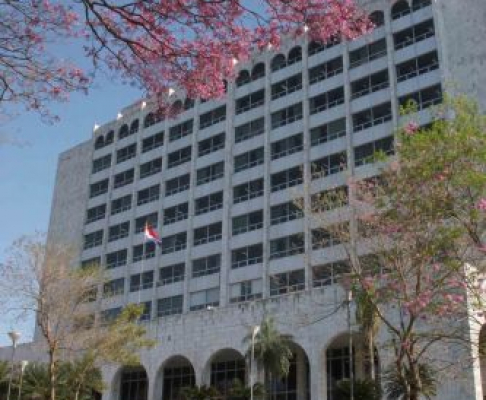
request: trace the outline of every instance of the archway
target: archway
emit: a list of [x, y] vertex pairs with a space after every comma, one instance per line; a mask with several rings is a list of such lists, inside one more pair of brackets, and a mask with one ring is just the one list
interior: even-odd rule
[[252, 81], [256, 80], [265, 76], [265, 67], [264, 63], [257, 63], [253, 68], [251, 74], [251, 79]]
[[271, 69], [272, 71], [276, 71], [283, 68], [287, 65], [285, 56], [282, 54], [278, 54], [272, 59], [271, 64]]
[[335, 338], [329, 345], [326, 350], [326, 364], [327, 400], [340, 400], [338, 389], [339, 382], [350, 379], [351, 375], [351, 370], [350, 366], [352, 365], [354, 380], [368, 380], [373, 379], [379, 383], [380, 371], [378, 352], [375, 347], [373, 350], [374, 356], [373, 363], [369, 362], [371, 357], [367, 356], [367, 350], [362, 336], [357, 333], [353, 334], [353, 343], [352, 354], [350, 354], [349, 348], [349, 334], [343, 333]]
[[290, 65], [298, 62], [302, 60], [302, 48], [299, 46], [295, 46], [289, 51], [287, 64]]
[[290, 361], [289, 373], [286, 377], [279, 379], [271, 379], [271, 381], [267, 383], [267, 392], [269, 400], [310, 400], [310, 372], [308, 356], [303, 349], [298, 345], [292, 342], [292, 350], [293, 356]]
[[123, 367], [119, 373], [119, 395], [118, 400], [147, 400], [148, 392], [148, 380], [145, 368], [141, 366], [135, 367]]
[[[169, 358], [162, 366], [158, 375], [157, 378], [159, 386], [156, 390], [156, 399], [169, 400], [181, 400], [181, 390], [186, 387], [191, 387], [195, 385], [195, 374], [194, 369], [190, 361], [186, 357], [179, 355]], [[161, 383], [163, 387], [159, 387]]]
[[393, 5], [391, 10], [392, 18], [393, 19], [397, 19], [401, 17], [410, 13], [411, 11], [409, 4], [406, 0], [399, 0]]
[[239, 87], [244, 85], [250, 82], [251, 81], [250, 74], [247, 70], [241, 70], [236, 80], [236, 85]]
[[210, 360], [210, 385], [217, 389], [222, 399], [227, 399], [232, 386], [234, 385], [234, 381], [237, 380], [243, 384], [246, 384], [246, 364], [243, 355], [239, 352], [230, 348], [220, 350], [213, 355]]
[[373, 12], [372, 12], [369, 17], [370, 19], [377, 28], [383, 26], [385, 22], [385, 20], [383, 11], [378, 10]]

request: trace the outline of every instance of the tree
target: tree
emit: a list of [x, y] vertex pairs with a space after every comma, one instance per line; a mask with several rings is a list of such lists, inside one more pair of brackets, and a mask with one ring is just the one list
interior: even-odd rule
[[325, 42], [332, 38], [353, 38], [369, 31], [373, 25], [352, 0], [302, 0], [290, 3], [284, 0], [265, 0], [258, 5], [252, 5], [240, 0], [210, 2], [190, 1], [143, 0], [139, 1], [83, 0], [72, 2], [33, 0], [22, 2], [7, 0], [0, 0], [2, 18], [0, 46], [0, 107], [4, 109], [5, 103], [22, 103], [29, 109], [36, 109], [45, 115], [49, 112], [47, 105], [50, 100], [66, 100], [69, 92], [86, 89], [89, 84], [88, 74], [77, 67], [66, 63], [49, 53], [52, 44], [78, 44], [94, 62], [95, 67], [103, 65], [127, 81], [142, 88], [148, 97], [154, 97], [162, 107], [168, 104], [167, 96], [172, 88], [181, 88], [191, 97], [215, 98], [224, 95], [224, 80], [234, 79], [236, 61], [246, 61], [253, 50], [278, 46], [284, 35], [301, 36], [307, 32], [311, 39]]
[[186, 400], [210, 400], [218, 397], [219, 393], [217, 389], [211, 386], [201, 385], [202, 386], [186, 387], [181, 389], [181, 396]]
[[4, 361], [0, 361], [0, 396], [5, 396], [7, 393], [8, 387], [8, 383], [10, 372], [10, 368], [8, 362]]
[[[273, 318], [266, 316], [261, 322], [259, 332], [256, 334], [254, 344], [254, 355], [256, 363], [264, 369], [267, 383], [272, 376], [278, 379], [288, 376], [290, 365], [290, 361], [293, 356], [291, 348], [291, 335], [282, 334], [277, 330]], [[247, 356], [250, 360], [252, 352], [252, 338], [253, 332], [252, 332], [244, 338], [244, 342], [248, 344]]]
[[53, 243], [45, 245], [43, 236], [35, 235], [20, 238], [11, 247], [6, 262], [1, 265], [0, 299], [9, 304], [10, 308], [23, 314], [28, 313], [36, 316], [36, 325], [40, 340], [41, 351], [47, 352], [49, 379], [49, 400], [55, 400], [58, 385], [60, 360], [74, 360], [83, 356], [81, 364], [76, 365], [79, 369], [78, 382], [83, 382], [83, 372], [91, 371], [96, 364], [102, 362], [112, 362], [126, 364], [136, 364], [138, 360], [137, 351], [142, 348], [151, 347], [154, 342], [145, 338], [145, 329], [137, 323], [142, 307], [132, 305], [126, 307], [118, 318], [108, 324], [96, 317], [96, 310], [92, 301], [96, 299], [97, 289], [103, 282], [103, 272], [100, 267], [78, 268], [73, 262], [72, 251], [64, 245]]
[[[238, 379], [234, 379], [232, 383], [229, 393], [229, 399], [234, 400], [251, 400], [251, 387], [246, 385]], [[263, 384], [258, 382], [253, 385], [253, 399], [264, 399], [266, 391]]]
[[[409, 120], [397, 134], [397, 157], [389, 162], [380, 154], [374, 155], [375, 161], [382, 161], [381, 176], [360, 181], [350, 180], [349, 204], [330, 213], [314, 213], [311, 217], [331, 236], [341, 243], [351, 270], [350, 280], [356, 296], [364, 296], [367, 314], [378, 320], [388, 333], [388, 339], [383, 345], [392, 349], [393, 357], [387, 376], [393, 377], [394, 384], [387, 385], [388, 395], [394, 396], [396, 386], [400, 388], [402, 400], [417, 400], [420, 395], [431, 396], [444, 373], [456, 373], [471, 362], [471, 346], [477, 346], [470, 329], [480, 326], [476, 311], [483, 307], [484, 299], [478, 283], [485, 271], [486, 185], [486, 117], [480, 113], [476, 104], [463, 97], [446, 100], [434, 110], [435, 122], [426, 127], [418, 127], [412, 104], [407, 111]], [[322, 203], [317, 209], [329, 209], [335, 199], [323, 196]], [[370, 325], [371, 319], [365, 318], [357, 321]], [[458, 360], [457, 354], [465, 355]], [[352, 224], [344, 223], [349, 218]]]

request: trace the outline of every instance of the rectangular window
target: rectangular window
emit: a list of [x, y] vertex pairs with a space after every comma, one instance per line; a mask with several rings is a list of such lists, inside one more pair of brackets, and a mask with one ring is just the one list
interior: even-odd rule
[[311, 211], [314, 213], [319, 213], [342, 207], [348, 204], [348, 186], [343, 186], [332, 189], [311, 195]]
[[110, 168], [112, 155], [108, 154], [104, 156], [93, 160], [92, 165], [92, 172], [93, 174], [106, 169]]
[[97, 197], [95, 196], [101, 195], [108, 192], [109, 183], [109, 179], [104, 179], [102, 180], [94, 183], [90, 185], [90, 198]]
[[185, 121], [177, 125], [170, 128], [169, 133], [169, 141], [172, 142], [176, 140], [189, 135], [193, 133], [193, 126], [194, 124], [192, 118], [191, 120]]
[[432, 19], [430, 19], [414, 26], [403, 30], [394, 34], [395, 51], [404, 48], [413, 44], [434, 36], [435, 32], [434, 24]]
[[312, 179], [319, 179], [346, 170], [347, 164], [347, 158], [346, 153], [344, 150], [343, 152], [332, 154], [328, 156], [312, 161], [311, 166], [312, 175]]
[[185, 202], [172, 207], [170, 207], [164, 210], [164, 225], [166, 225], [174, 223], [178, 221], [184, 220], [188, 218], [188, 204], [189, 203]]
[[382, 124], [391, 120], [392, 118], [391, 103], [386, 103], [361, 111], [352, 116], [353, 120], [353, 124], [354, 132], [356, 132], [373, 127], [374, 126]]
[[159, 199], [160, 193], [160, 185], [155, 185], [142, 190], [138, 191], [137, 196], [137, 204], [138, 206], [151, 202], [156, 201]]
[[240, 114], [249, 110], [260, 106], [264, 104], [265, 98], [265, 91], [262, 89], [236, 100], [235, 102], [236, 106], [236, 114]]
[[272, 160], [281, 158], [296, 152], [302, 151], [303, 147], [303, 133], [297, 134], [278, 141], [271, 143], [271, 156]]
[[88, 209], [86, 213], [86, 224], [88, 224], [101, 219], [104, 219], [106, 214], [106, 204], [103, 204], [98, 206]]
[[130, 279], [130, 292], [138, 291], [153, 288], [154, 278], [154, 272], [152, 271], [147, 271], [140, 274], [136, 274], [131, 276]]
[[134, 170], [133, 168], [126, 171], [120, 173], [114, 176], [113, 187], [115, 188], [119, 188], [132, 183], [134, 180]]
[[313, 114], [321, 112], [336, 106], [344, 103], [344, 87], [340, 87], [330, 91], [316, 96], [309, 99], [310, 113]]
[[126, 265], [127, 263], [127, 253], [128, 255], [127, 249], [123, 249], [110, 253], [106, 254], [106, 267], [107, 269], [111, 269]]
[[139, 173], [140, 179], [153, 175], [160, 172], [162, 169], [162, 158], [160, 157], [153, 160], [152, 160], [140, 165], [139, 169]]
[[351, 94], [352, 100], [363, 96], [383, 89], [389, 87], [389, 79], [388, 70], [383, 70], [363, 78], [351, 82]]
[[407, 106], [410, 102], [415, 106], [417, 111], [422, 110], [434, 105], [440, 104], [442, 101], [442, 93], [441, 84], [422, 89], [419, 91], [414, 93], [408, 94], [399, 98], [399, 103], [401, 107]]
[[176, 264], [160, 268], [159, 271], [159, 280], [157, 284], [159, 286], [170, 284], [177, 282], [184, 281], [185, 266], [183, 262]]
[[131, 222], [127, 221], [122, 223], [109, 227], [108, 242], [114, 241], [123, 238], [128, 237], [130, 228], [130, 223]]
[[155, 257], [156, 254], [155, 249], [156, 251], [156, 246], [154, 242], [146, 242], [145, 244], [141, 244], [139, 245], [133, 246], [132, 258], [132, 262], [137, 262], [142, 260], [143, 259], [147, 259]]
[[384, 38], [374, 42], [366, 45], [350, 52], [349, 56], [350, 58], [350, 68], [354, 68], [372, 61], [381, 57], [386, 56], [387, 52], [386, 41]]
[[147, 301], [140, 304], [138, 305], [142, 306], [142, 313], [139, 318], [140, 323], [141, 322], [146, 321], [150, 321], [151, 319], [152, 302], [151, 301]]
[[101, 264], [101, 257], [97, 256], [99, 257], [95, 257], [85, 260], [81, 261], [81, 269], [98, 268]]
[[222, 222], [218, 222], [213, 224], [194, 229], [194, 246], [195, 246], [215, 241], [220, 240], [222, 236]]
[[225, 120], [226, 118], [226, 105], [219, 107], [201, 115], [200, 118], [200, 129], [203, 129], [218, 123]]
[[171, 153], [169, 153], [168, 158], [168, 168], [172, 168], [187, 162], [191, 160], [191, 156], [192, 152], [191, 146], [188, 146]]
[[235, 217], [232, 218], [232, 233], [234, 236], [240, 234], [251, 231], [263, 228], [263, 210], [259, 210], [254, 212], [247, 214]]
[[219, 209], [223, 208], [223, 191], [212, 193], [212, 194], [195, 199], [195, 214], [198, 215], [202, 214]]
[[439, 68], [439, 65], [437, 51], [434, 51], [404, 62], [396, 66], [397, 76], [397, 81], [402, 82], [412, 78], [429, 72], [435, 70]]
[[119, 213], [130, 209], [131, 207], [132, 199], [132, 195], [130, 194], [120, 198], [112, 200], [111, 205], [111, 215], [114, 215]]
[[165, 195], [168, 196], [184, 191], [189, 189], [190, 185], [190, 174], [185, 174], [167, 181], [166, 182], [166, 191]]
[[116, 160], [117, 164], [125, 161], [135, 157], [136, 155], [136, 143], [135, 143], [120, 149], [118, 150], [117, 151], [116, 156]]
[[200, 157], [211, 153], [224, 148], [225, 144], [225, 133], [223, 132], [207, 139], [203, 140], [198, 143], [198, 156]]
[[364, 144], [360, 146], [354, 148], [355, 165], [359, 166], [375, 162], [377, 157], [380, 153], [384, 155], [390, 155], [394, 154], [394, 140], [393, 136], [390, 136], [379, 140]]
[[305, 290], [305, 274], [304, 269], [298, 269], [300, 270], [295, 270], [270, 276], [270, 296], [276, 296], [299, 291]]
[[303, 198], [299, 200], [279, 204], [271, 207], [271, 225], [275, 225], [287, 222], [293, 220], [303, 218], [304, 212], [298, 204], [303, 202]]
[[224, 175], [224, 163], [222, 161], [211, 165], [197, 170], [197, 185], [199, 185], [207, 183], [223, 177]]
[[244, 183], [234, 187], [233, 190], [233, 203], [236, 204], [254, 198], [262, 196], [264, 191], [264, 182], [262, 178]]
[[242, 125], [235, 127], [235, 143], [238, 143], [259, 135], [263, 134], [265, 128], [264, 125], [264, 117], [262, 117], [246, 123]]
[[113, 308], [101, 311], [100, 315], [101, 325], [105, 326], [110, 324], [114, 322], [120, 315], [122, 311], [122, 307], [116, 307], [114, 308]]
[[84, 247], [82, 248], [86, 249], [84, 250], [99, 246], [102, 244], [103, 238], [103, 230], [99, 230], [92, 233], [84, 235]]
[[349, 264], [345, 262], [336, 262], [312, 267], [312, 279], [313, 287], [322, 287], [332, 285], [338, 283], [340, 278], [351, 273], [351, 270]]
[[232, 250], [232, 261], [231, 268], [235, 269], [243, 267], [250, 265], [262, 263], [263, 261], [263, 245], [260, 243]]
[[271, 114], [271, 124], [272, 130], [286, 125], [302, 119], [303, 114], [302, 107], [302, 103], [298, 103], [291, 106], [277, 111]]
[[217, 288], [213, 288], [201, 291], [190, 293], [190, 310], [193, 311], [197, 310], [206, 309], [209, 307], [215, 307], [219, 306], [220, 291], [218, 286]]
[[309, 82], [311, 85], [339, 74], [343, 72], [343, 61], [341, 55], [339, 57], [318, 65], [310, 69], [309, 70]]
[[214, 274], [220, 272], [221, 262], [221, 254], [216, 254], [194, 260], [192, 262], [192, 278], [194, 278]]
[[272, 100], [279, 99], [277, 98], [283, 97], [289, 94], [302, 89], [302, 74], [300, 73], [283, 80], [276, 83], [272, 84], [271, 89], [271, 96]]
[[113, 280], [106, 282], [103, 286], [103, 297], [106, 298], [124, 294], [125, 283], [125, 279], [124, 278], [121, 278]]
[[153, 228], [157, 228], [158, 224], [158, 214], [159, 213], [155, 212], [141, 217], [138, 217], [135, 221], [135, 233], [140, 233], [144, 231], [146, 225], [148, 225], [152, 227]]
[[143, 139], [142, 144], [142, 153], [144, 153], [159, 147], [163, 146], [164, 142], [164, 133], [163, 131], [156, 134]]
[[287, 257], [303, 253], [304, 249], [305, 241], [303, 233], [299, 233], [288, 236], [276, 239], [270, 241], [270, 260]]
[[341, 118], [330, 122], [311, 129], [310, 131], [311, 137], [311, 146], [314, 146], [331, 141], [346, 135], [346, 122], [345, 118]]
[[250, 280], [239, 282], [230, 286], [230, 303], [237, 303], [254, 300], [262, 298], [262, 293], [263, 285], [261, 279], [256, 279], [254, 280]]
[[186, 249], [187, 243], [187, 235], [185, 231], [180, 233], [176, 234], [166, 237], [162, 239], [162, 254], [166, 254]]
[[[349, 223], [344, 223], [330, 229], [320, 228], [314, 229], [311, 231], [312, 237], [312, 249], [316, 250], [333, 246], [341, 244], [340, 234], [347, 235], [349, 230]], [[334, 229], [338, 232], [333, 232]]]
[[274, 192], [282, 190], [301, 184], [303, 181], [303, 175], [302, 166], [296, 166], [296, 167], [276, 173], [271, 175], [271, 191]]
[[234, 157], [234, 173], [238, 172], [260, 165], [264, 163], [264, 147], [259, 148], [255, 149], [242, 154], [238, 155]]
[[182, 314], [183, 310], [183, 295], [177, 295], [175, 296], [158, 299], [157, 304], [157, 316], [162, 317], [172, 315]]

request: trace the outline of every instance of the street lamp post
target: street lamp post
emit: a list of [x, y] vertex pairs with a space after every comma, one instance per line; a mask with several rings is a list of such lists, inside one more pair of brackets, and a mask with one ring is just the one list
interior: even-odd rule
[[253, 369], [254, 361], [254, 349], [255, 339], [256, 335], [260, 332], [260, 326], [258, 325], [253, 327], [251, 341], [251, 350], [250, 371], [250, 400], [253, 400], [253, 389], [254, 383], [253, 385], [254, 379]]
[[21, 400], [21, 395], [23, 380], [23, 376], [26, 366], [28, 365], [28, 361], [23, 360], [21, 363], [21, 372], [19, 386], [18, 396], [18, 400]]
[[12, 351], [11, 364], [9, 381], [8, 385], [7, 400], [10, 400], [11, 389], [13, 376], [14, 363], [15, 353], [17, 343], [20, 338], [21, 334], [19, 332], [15, 331], [10, 331], [12, 332], [8, 332], [8, 336], [9, 336], [12, 342], [12, 347], [13, 347]]
[[347, 314], [348, 324], [349, 346], [349, 357], [350, 379], [350, 400], [354, 400], [354, 374], [353, 351], [353, 342], [351, 318], [351, 309], [352, 295], [352, 291], [350, 288], [347, 294]]

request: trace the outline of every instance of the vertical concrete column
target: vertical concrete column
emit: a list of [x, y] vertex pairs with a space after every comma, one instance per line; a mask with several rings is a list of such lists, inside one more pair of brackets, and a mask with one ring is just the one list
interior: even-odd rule
[[161, 390], [159, 393], [156, 377], [156, 373], [151, 373], [153, 374], [148, 375], [148, 381], [147, 396], [147, 400], [161, 400]]
[[326, 371], [325, 364], [321, 355], [319, 351], [315, 351], [309, 354], [309, 358], [310, 386], [310, 400], [326, 400], [327, 397], [326, 392]]

